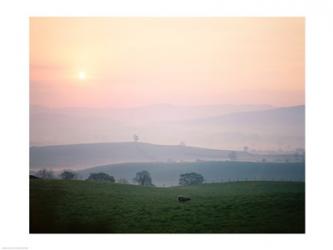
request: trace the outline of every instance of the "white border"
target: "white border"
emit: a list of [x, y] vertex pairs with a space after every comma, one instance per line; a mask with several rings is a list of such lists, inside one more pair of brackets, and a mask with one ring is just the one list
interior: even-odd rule
[[[1, 64], [0, 71], [1, 127], [0, 131], [1, 173], [0, 190], [1, 194], [0, 231], [0, 247], [28, 247], [32, 249], [109, 249], [113, 248], [124, 249], [177, 249], [181, 248], [202, 249], [210, 248], [233, 249], [314, 249], [324, 245], [326, 249], [332, 249], [331, 233], [332, 229], [332, 207], [331, 180], [333, 174], [331, 161], [332, 119], [332, 46], [332, 1], [252, 0], [237, 0], [225, 1], [219, 0], [185, 1], [175, 0], [161, 1], [153, 0], [87, 1], [83, 0], [73, 1], [64, 0], [50, 1], [24, 1], [12, 0], [0, 3], [1, 32], [0, 45]], [[150, 235], [28, 235], [28, 229], [28, 111], [29, 104], [28, 95], [28, 65], [28, 41], [29, 33], [28, 26], [29, 16], [49, 16], [47, 15], [60, 16], [306, 16], [306, 92], [307, 190], [307, 220], [306, 235]]]

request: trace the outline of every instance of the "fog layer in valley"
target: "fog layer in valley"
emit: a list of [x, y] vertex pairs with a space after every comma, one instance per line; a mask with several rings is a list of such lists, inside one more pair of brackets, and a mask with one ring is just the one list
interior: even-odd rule
[[304, 147], [304, 106], [298, 106], [278, 108], [267, 105], [227, 105], [205, 106], [177, 106], [164, 104], [130, 108], [49, 108], [37, 106], [31, 106], [30, 119], [30, 146], [112, 142], [128, 142], [133, 140], [133, 134], [138, 135], [139, 142], [144, 142], [165, 145], [175, 145], [184, 144], [190, 146], [219, 149], [242, 150], [245, 146], [250, 150], [273, 150], [288, 151]]

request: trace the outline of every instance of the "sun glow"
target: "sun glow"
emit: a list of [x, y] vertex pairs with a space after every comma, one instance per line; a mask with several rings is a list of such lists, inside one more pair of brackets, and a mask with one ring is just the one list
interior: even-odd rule
[[86, 73], [84, 71], [80, 71], [78, 76], [80, 80], [85, 80], [86, 78]]
[[[245, 103], [256, 104], [268, 103], [274, 106], [284, 106], [304, 104], [304, 17], [276, 17], [272, 18], [242, 17], [177, 17], [172, 18], [164, 17], [155, 18], [133, 17], [122, 18], [86, 17], [81, 18], [65, 17], [31, 17], [30, 22], [30, 80], [34, 104], [44, 106], [114, 106], [125, 107], [166, 103], [185, 105], [212, 105], [224, 103], [233, 104]], [[77, 90], [87, 89], [86, 96], [75, 97]]]

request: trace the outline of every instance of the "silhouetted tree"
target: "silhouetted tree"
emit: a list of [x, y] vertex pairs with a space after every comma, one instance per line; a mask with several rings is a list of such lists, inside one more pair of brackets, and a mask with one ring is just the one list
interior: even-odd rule
[[60, 178], [66, 180], [71, 180], [76, 178], [77, 177], [76, 173], [73, 173], [75, 172], [68, 170], [63, 171], [60, 175]]
[[101, 173], [103, 172], [99, 173], [91, 173], [89, 177], [88, 176], [88, 180], [101, 181], [108, 181], [113, 183], [115, 182], [115, 178], [114, 177], [109, 175], [105, 173]]
[[193, 185], [202, 184], [204, 180], [203, 176], [200, 174], [193, 172], [191, 173], [189, 173], [181, 174], [179, 180], [179, 185], [185, 186], [189, 185]]
[[139, 185], [146, 186], [153, 186], [152, 181], [152, 179], [149, 172], [145, 170], [142, 171], [138, 172], [137, 171], [135, 178], [133, 179], [135, 183], [138, 183]]
[[53, 172], [49, 170], [43, 169], [38, 171], [37, 171], [35, 175], [37, 177], [44, 179], [54, 179], [55, 177]]
[[135, 134], [134, 133], [133, 138], [134, 142], [138, 142], [139, 140], [139, 136]]

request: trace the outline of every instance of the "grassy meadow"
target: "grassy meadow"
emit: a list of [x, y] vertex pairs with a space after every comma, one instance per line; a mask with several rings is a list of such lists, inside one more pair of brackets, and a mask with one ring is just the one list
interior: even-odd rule
[[[37, 233], [305, 233], [305, 202], [304, 183], [298, 182], [242, 182], [211, 184], [206, 184], [195, 186], [161, 188], [74, 180], [67, 181], [61, 180], [30, 180], [30, 233]], [[177, 202], [177, 195], [183, 195], [191, 197], [191, 201], [184, 203]]]

